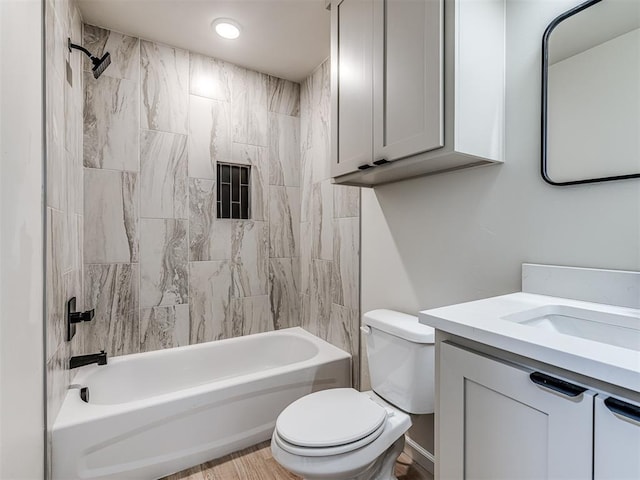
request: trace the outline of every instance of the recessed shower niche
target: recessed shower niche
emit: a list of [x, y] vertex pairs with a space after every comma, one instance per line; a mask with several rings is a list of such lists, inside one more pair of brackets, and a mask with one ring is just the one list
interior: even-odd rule
[[250, 204], [251, 186], [250, 182], [251, 170], [251, 166], [247, 165], [236, 165], [217, 162], [217, 218], [224, 219], [250, 219]]

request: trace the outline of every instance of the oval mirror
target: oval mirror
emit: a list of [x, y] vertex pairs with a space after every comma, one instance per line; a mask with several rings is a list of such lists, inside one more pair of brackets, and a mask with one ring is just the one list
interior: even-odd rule
[[551, 185], [571, 185], [640, 177], [640, 0], [589, 0], [557, 17], [547, 28], [543, 37], [542, 91], [542, 177]]

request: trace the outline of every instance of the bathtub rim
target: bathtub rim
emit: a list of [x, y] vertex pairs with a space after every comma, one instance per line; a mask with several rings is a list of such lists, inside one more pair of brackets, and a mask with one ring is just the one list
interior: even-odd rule
[[[79, 368], [78, 372], [71, 381], [57, 417], [52, 427], [52, 431], [75, 426], [91, 420], [106, 419], [138, 410], [152, 407], [187, 398], [197, 398], [220, 389], [231, 388], [243, 383], [275, 377], [291, 371], [311, 368], [317, 365], [349, 359], [353, 361], [351, 354], [323, 340], [300, 327], [289, 328], [248, 335], [249, 336], [259, 336], [288, 335], [302, 337], [314, 343], [318, 350], [315, 355], [306, 360], [259, 371], [213, 381], [154, 396], [123, 403], [105, 404], [97, 404], [87, 403], [81, 400], [79, 389], [86, 384], [86, 379], [103, 366], [92, 365]], [[172, 348], [118, 356], [109, 361], [113, 363], [124, 363], [138, 358], [142, 355], [155, 357], [186, 350], [195, 350], [211, 348], [213, 344], [241, 342], [246, 336], [232, 338]]]

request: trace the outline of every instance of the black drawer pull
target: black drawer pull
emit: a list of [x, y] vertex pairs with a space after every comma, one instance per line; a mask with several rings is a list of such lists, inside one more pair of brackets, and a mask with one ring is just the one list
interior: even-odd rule
[[607, 408], [614, 413], [633, 420], [640, 423], [640, 407], [623, 401], [612, 397], [608, 397], [604, 402]]
[[389, 161], [385, 159], [381, 159], [373, 162], [376, 166], [382, 165], [388, 163], [389, 163]]
[[569, 397], [576, 397], [585, 392], [587, 389], [559, 379], [550, 376], [539, 372], [532, 372], [530, 376], [531, 381], [539, 385]]
[[365, 170], [371, 168], [373, 168], [373, 165], [368, 164], [364, 164], [357, 167], [359, 168], [357, 169], [361, 170]]

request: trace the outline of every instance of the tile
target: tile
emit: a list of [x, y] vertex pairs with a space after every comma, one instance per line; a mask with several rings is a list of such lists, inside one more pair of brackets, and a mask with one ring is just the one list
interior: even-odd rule
[[[105, 52], [110, 52], [111, 63], [99, 78], [108, 77], [138, 81], [140, 70], [140, 41], [136, 38], [88, 24], [85, 24], [83, 34], [82, 45], [90, 51], [94, 56], [101, 58]], [[83, 60], [84, 71], [91, 72], [92, 66], [92, 62], [85, 55]]]
[[155, 131], [142, 130], [140, 141], [140, 166], [141, 198], [140, 213], [142, 217], [159, 218], [187, 218], [188, 207], [187, 166], [187, 136]]
[[300, 108], [300, 84], [289, 81], [276, 77], [270, 76], [268, 84], [269, 92], [268, 91], [269, 111], [272, 112], [292, 116], [298, 116]]
[[231, 301], [233, 320], [232, 319], [233, 326], [232, 330], [233, 336], [247, 335], [265, 332], [273, 330], [274, 328], [271, 312], [269, 295], [258, 296], [239, 298], [232, 298]]
[[141, 128], [151, 130], [158, 130], [181, 134], [188, 134], [189, 66], [189, 55], [186, 51], [146, 41], [141, 41], [140, 65], [141, 95], [141, 111], [140, 116]]
[[80, 261], [78, 257], [80, 252], [78, 228], [79, 224], [76, 214], [63, 212], [55, 209], [47, 208], [47, 234], [48, 250], [50, 254], [49, 259], [53, 262], [50, 266], [49, 270], [56, 270], [61, 277], [73, 270], [79, 268]]
[[188, 303], [188, 224], [187, 220], [167, 219], [140, 219], [140, 302], [142, 307], [182, 304]]
[[360, 217], [360, 187], [337, 185], [333, 184], [333, 217], [335, 218]]
[[64, 341], [64, 319], [66, 300], [66, 292], [64, 280], [64, 244], [65, 214], [47, 207], [46, 252], [46, 324], [47, 331], [46, 342], [46, 359], [50, 360], [59, 347]]
[[300, 267], [298, 258], [272, 258], [270, 261], [270, 289], [271, 310], [275, 329], [286, 328], [300, 325], [300, 306], [299, 283]]
[[315, 183], [330, 179], [330, 166], [331, 156], [330, 133], [330, 126], [319, 115], [315, 115], [312, 119], [311, 131], [312, 139], [309, 155], [309, 164], [313, 181]]
[[129, 263], [138, 261], [138, 174], [129, 172], [118, 172], [109, 170], [85, 169], [84, 180], [84, 260], [86, 264], [95, 263]]
[[46, 363], [47, 401], [46, 400], [47, 416], [47, 427], [49, 431], [53, 425], [67, 393], [68, 387], [70, 383], [70, 376], [69, 363], [70, 353], [69, 344], [65, 342], [53, 353]]
[[66, 122], [64, 96], [64, 84], [61, 76], [53, 69], [47, 77], [46, 88], [46, 141], [47, 163], [46, 188], [46, 205], [61, 210], [66, 209], [68, 201], [67, 196], [69, 192], [66, 187], [68, 165], [65, 144], [65, 136]]
[[[82, 215], [83, 207], [83, 139], [83, 121], [82, 110], [71, 108], [72, 99], [65, 99], [65, 109], [70, 108], [65, 114], [67, 118], [66, 125], [66, 132], [65, 151], [64, 155], [66, 160], [64, 186], [66, 190], [66, 205], [65, 210]], [[70, 90], [67, 83], [67, 90]]]
[[316, 130], [317, 134], [323, 161], [314, 163], [320, 168], [316, 171], [322, 172], [322, 175], [315, 175], [316, 181], [327, 179], [331, 177], [330, 171], [331, 153], [331, 102], [330, 79], [330, 64], [327, 60], [321, 67], [322, 74], [321, 89], [321, 95], [319, 105], [319, 122], [320, 128]]
[[79, 332], [84, 338], [86, 353], [92, 353], [103, 349], [111, 356], [134, 353], [139, 351], [139, 301], [138, 296], [139, 274], [139, 268], [137, 264], [101, 264], [99, 265], [85, 265], [84, 272], [85, 309], [95, 309], [95, 317], [91, 322], [83, 323]]
[[328, 179], [322, 182], [314, 184], [312, 188], [311, 208], [312, 208], [311, 220], [312, 224], [312, 258], [316, 259], [333, 260], [333, 196], [332, 185]]
[[311, 322], [316, 324], [315, 334], [324, 340], [328, 339], [329, 333], [331, 310], [331, 290], [332, 268], [332, 262], [323, 260], [319, 260], [313, 259], [311, 266], [310, 308], [310, 314]]
[[312, 228], [311, 222], [301, 222], [300, 227], [300, 261], [301, 269], [300, 290], [302, 294], [308, 295], [310, 291], [310, 287], [311, 273], [310, 268], [312, 257], [312, 244], [311, 240]]
[[231, 245], [232, 255], [232, 269], [233, 297], [248, 297], [264, 295], [268, 295], [269, 271], [269, 228], [267, 222], [239, 221], [233, 221]]
[[327, 341], [352, 355], [352, 379], [356, 385], [359, 378], [359, 354], [358, 350], [360, 329], [360, 318], [359, 309], [355, 309], [333, 304], [331, 307], [331, 313]]
[[234, 143], [232, 149], [232, 163], [236, 163], [246, 165], [251, 165], [251, 205], [250, 218], [254, 220], [265, 221], [269, 219], [269, 185], [268, 180], [269, 172], [268, 151], [266, 147], [240, 144]]
[[[64, 100], [64, 128], [65, 132], [64, 139], [64, 155], [66, 173], [63, 180], [66, 193], [66, 204], [63, 209], [76, 213], [82, 213], [82, 176], [83, 122], [82, 103], [84, 98], [83, 85], [83, 77], [80, 64], [73, 69], [71, 77], [72, 85], [66, 79], [62, 82], [64, 86], [63, 96]], [[80, 58], [73, 56], [70, 60], [75, 60]]]
[[310, 159], [312, 167], [313, 183], [319, 182], [330, 178], [331, 140], [331, 131], [330, 82], [328, 61], [315, 71], [312, 77], [310, 86], [311, 92], [310, 110], [308, 116], [304, 118], [305, 124], [301, 145], [303, 150], [312, 150]]
[[230, 220], [217, 220], [216, 215], [216, 201], [215, 182], [211, 180], [189, 178], [189, 260], [194, 261], [228, 260], [232, 259], [231, 242], [232, 230], [234, 223]]
[[299, 210], [300, 206], [300, 187], [270, 186], [269, 210], [270, 210], [269, 220], [270, 228], [270, 257], [275, 258], [289, 258], [298, 256], [298, 249], [300, 222]]
[[[83, 63], [86, 56], [77, 51], [71, 52], [66, 51], [67, 60], [72, 70], [72, 88], [74, 91], [73, 106], [75, 110], [80, 112], [80, 119], [82, 119], [82, 114], [84, 94], [83, 81], [84, 74], [83, 67]], [[83, 29], [82, 16], [76, 4], [70, 12], [70, 37], [73, 43], [79, 44], [83, 44]]]
[[234, 67], [231, 91], [232, 97], [233, 142], [262, 146], [268, 146], [268, 121], [267, 117], [268, 89], [268, 79], [266, 75], [239, 67]]
[[147, 308], [141, 309], [140, 316], [140, 351], [144, 352], [187, 345], [189, 344], [189, 305], [176, 305], [174, 306], [167, 306]]
[[299, 115], [300, 121], [300, 128], [301, 150], [303, 151], [309, 149], [311, 145], [311, 133], [310, 129], [311, 125], [311, 117], [312, 109], [314, 104], [313, 99], [313, 75], [311, 75], [302, 82], [300, 86], [300, 111]]
[[306, 294], [300, 294], [300, 309], [301, 313], [299, 326], [300, 326], [312, 334], [317, 335], [317, 327], [316, 323], [311, 321], [310, 306], [311, 304], [310, 295]]
[[231, 102], [231, 84], [234, 66], [226, 62], [220, 60], [194, 53], [190, 53], [190, 94], [227, 102]]
[[139, 141], [139, 102], [138, 83], [131, 80], [102, 77], [96, 82], [91, 73], [84, 72], [84, 120], [83, 161], [85, 167], [134, 171], [138, 171]]
[[334, 221], [333, 271], [332, 288], [332, 299], [333, 303], [355, 309], [359, 308], [359, 293], [360, 279], [359, 275], [360, 265], [360, 234], [359, 217], [335, 219]]
[[190, 343], [192, 344], [227, 338], [229, 332], [232, 328], [232, 319], [230, 302], [232, 295], [231, 270], [229, 261], [214, 261], [210, 262], [193, 262], [189, 263], [190, 287]]
[[313, 172], [311, 160], [312, 158], [312, 151], [308, 150], [301, 151], [301, 162], [300, 166], [301, 172], [301, 177], [300, 181], [301, 187], [301, 221], [306, 222], [311, 221], [312, 215], [312, 202], [313, 180]]
[[298, 118], [270, 112], [269, 117], [269, 185], [300, 186], [300, 155], [299, 122]]
[[78, 298], [78, 308], [82, 308], [82, 296], [80, 266], [81, 245], [79, 243], [80, 237], [78, 231], [80, 224], [77, 215], [63, 212], [48, 208], [47, 213], [46, 258], [46, 320], [47, 329], [46, 358], [50, 359], [52, 354], [66, 341], [66, 308], [67, 300], [74, 296]]
[[62, 247], [60, 252], [62, 256], [62, 272], [66, 274], [71, 271], [79, 269], [81, 261], [79, 257], [80, 253], [80, 236], [78, 229], [81, 225], [78, 220], [78, 216], [74, 213], [68, 212], [55, 212], [63, 217]]
[[56, 2], [52, 0], [48, 0], [44, 2], [45, 42], [47, 69], [50, 72], [53, 68], [61, 78], [65, 72], [66, 50], [66, 44], [68, 36], [66, 32], [66, 13], [61, 9], [56, 12]]
[[[73, 87], [65, 80], [65, 116], [66, 120], [65, 131], [65, 145], [67, 162], [65, 175], [67, 194], [67, 210], [81, 215], [83, 206], [83, 146], [84, 124], [83, 106], [84, 98], [83, 74], [80, 62], [81, 58], [72, 58], [72, 60], [78, 60], [77, 65], [73, 66], [72, 80]], [[77, 19], [73, 22], [78, 24], [77, 28], [81, 29], [81, 20]]]
[[231, 117], [230, 104], [206, 98], [190, 95], [189, 103], [189, 176], [195, 178], [216, 179], [216, 162], [229, 162], [231, 158]]

